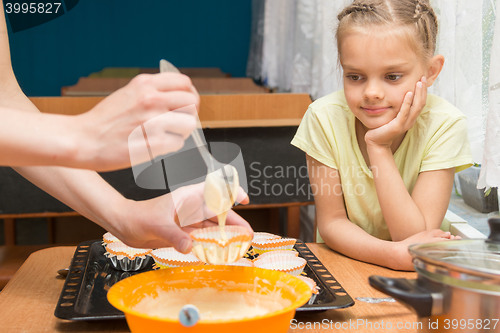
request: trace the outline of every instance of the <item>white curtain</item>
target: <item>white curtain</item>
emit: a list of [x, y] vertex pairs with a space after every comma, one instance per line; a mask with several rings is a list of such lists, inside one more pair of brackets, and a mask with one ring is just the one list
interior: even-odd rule
[[336, 43], [334, 35], [337, 21], [336, 16], [351, 0], [253, 0], [253, 16], [252, 35], [247, 75], [280, 92], [298, 92], [309, 93], [315, 99], [341, 88], [341, 75], [338, 67]]
[[[315, 99], [342, 88], [341, 81], [341, 70], [338, 65], [336, 44], [334, 35], [337, 22], [336, 16], [351, 0], [254, 0], [254, 10], [252, 40], [247, 73], [267, 86], [283, 92], [307, 92]], [[482, 179], [490, 186], [498, 186], [500, 145], [498, 132], [499, 122], [500, 97], [488, 96], [488, 84], [490, 57], [490, 46], [494, 29], [493, 0], [431, 0], [440, 24], [437, 52], [445, 56], [445, 65], [442, 72], [430, 91], [445, 98], [466, 114], [468, 120], [469, 134], [474, 162], [485, 165]], [[491, 58], [492, 70], [497, 70], [500, 53], [500, 29], [497, 22], [496, 54]], [[486, 122], [490, 99], [496, 104], [491, 109], [488, 119], [488, 137], [485, 145]], [[500, 83], [500, 73], [496, 73], [496, 80], [492, 85]], [[500, 89], [490, 90], [491, 94], [500, 94]], [[483, 150], [487, 158], [483, 159]]]
[[482, 86], [485, 81], [483, 70], [484, 63], [483, 58], [483, 48], [485, 41], [483, 37], [483, 1], [457, 0], [431, 0], [439, 21], [439, 32], [437, 44], [437, 52], [445, 56], [445, 65], [440, 75], [430, 91], [446, 99], [455, 105], [467, 116], [469, 137], [474, 161], [481, 164], [484, 141], [485, 118], [487, 107], [487, 102], [483, 100]]
[[[491, 53], [489, 73], [488, 95], [489, 99], [489, 111], [487, 116], [486, 135], [480, 176], [477, 188], [494, 187], [500, 188], [500, 19], [495, 22], [493, 44], [491, 49]], [[500, 9], [500, 0], [496, 0], [496, 10]]]

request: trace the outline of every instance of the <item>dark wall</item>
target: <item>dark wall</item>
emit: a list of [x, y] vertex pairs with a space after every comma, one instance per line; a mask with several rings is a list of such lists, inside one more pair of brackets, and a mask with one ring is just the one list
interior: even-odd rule
[[[167, 0], [79, 0], [74, 7], [61, 16], [35, 27], [15, 32], [8, 26], [14, 70], [24, 92], [29, 96], [59, 96], [61, 86], [74, 85], [78, 78], [100, 70], [105, 67], [157, 67], [160, 59], [165, 58], [178, 67], [218, 67], [235, 77], [245, 76], [246, 65], [249, 47], [251, 18], [251, 0], [218, 0], [214, 1], [192, 0], [179, 1]], [[66, 0], [66, 7], [70, 3]]]

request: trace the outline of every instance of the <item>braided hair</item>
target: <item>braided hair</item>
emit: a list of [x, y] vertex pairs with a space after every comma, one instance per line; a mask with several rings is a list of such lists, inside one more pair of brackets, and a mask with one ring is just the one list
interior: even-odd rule
[[389, 27], [402, 27], [411, 29], [409, 35], [414, 37], [416, 44], [420, 44], [419, 48], [423, 53], [423, 57], [430, 57], [435, 53], [438, 26], [437, 17], [428, 0], [355, 0], [348, 6], [343, 9], [337, 16], [339, 23], [336, 34], [338, 50], [341, 51], [340, 47], [342, 38], [348, 32], [354, 28], [361, 29], [375, 25], [385, 25]]

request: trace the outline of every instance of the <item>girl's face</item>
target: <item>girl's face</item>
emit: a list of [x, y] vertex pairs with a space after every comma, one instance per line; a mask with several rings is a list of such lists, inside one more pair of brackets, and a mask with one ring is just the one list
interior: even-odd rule
[[422, 59], [411, 47], [408, 40], [404, 35], [392, 34], [383, 29], [368, 29], [361, 31], [351, 31], [344, 36], [340, 46], [341, 51], [340, 60], [343, 70], [344, 93], [349, 107], [356, 117], [367, 130], [377, 128], [388, 123], [395, 118], [401, 107], [405, 94], [410, 91], [414, 92], [416, 83], [421, 79], [425, 72], [425, 65]]

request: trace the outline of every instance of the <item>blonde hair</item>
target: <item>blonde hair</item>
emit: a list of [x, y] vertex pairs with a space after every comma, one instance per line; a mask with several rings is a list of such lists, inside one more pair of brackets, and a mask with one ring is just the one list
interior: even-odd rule
[[436, 48], [436, 40], [438, 29], [437, 17], [428, 0], [355, 0], [352, 4], [344, 8], [337, 17], [339, 21], [336, 36], [339, 55], [341, 51], [341, 45], [342, 37], [355, 28], [369, 29], [372, 25], [384, 25], [392, 27], [401, 27], [409, 29], [408, 37], [422, 54], [423, 58], [429, 58], [433, 56]]

